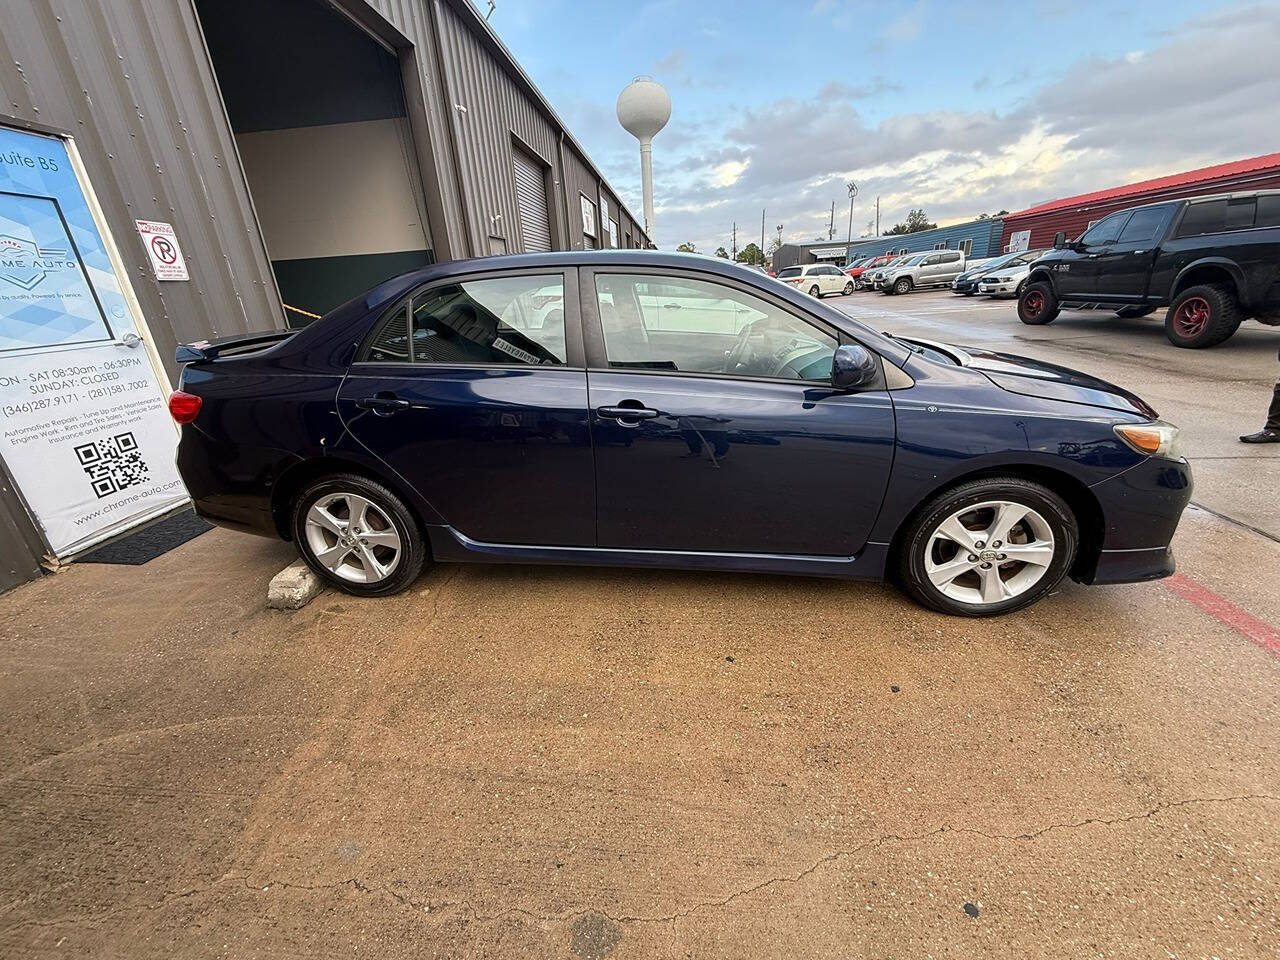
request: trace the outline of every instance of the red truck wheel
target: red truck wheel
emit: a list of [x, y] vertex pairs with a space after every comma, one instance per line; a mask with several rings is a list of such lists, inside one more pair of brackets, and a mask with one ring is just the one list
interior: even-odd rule
[[1025, 285], [1018, 299], [1017, 309], [1019, 318], [1025, 325], [1045, 325], [1055, 320], [1060, 311], [1056, 295], [1048, 282], [1039, 281]]
[[1217, 345], [1233, 335], [1243, 319], [1240, 308], [1232, 291], [1220, 285], [1198, 285], [1186, 289], [1175, 298], [1166, 315], [1165, 328], [1167, 337], [1174, 346], [1193, 349], [1200, 349]]

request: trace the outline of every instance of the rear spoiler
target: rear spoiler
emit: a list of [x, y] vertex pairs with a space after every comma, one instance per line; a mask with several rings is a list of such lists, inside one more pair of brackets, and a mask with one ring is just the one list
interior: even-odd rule
[[204, 340], [178, 345], [175, 358], [178, 364], [210, 362], [223, 353], [236, 352], [249, 348], [259, 348], [266, 345], [280, 342], [294, 335], [296, 330], [278, 330], [267, 332], [208, 340]]

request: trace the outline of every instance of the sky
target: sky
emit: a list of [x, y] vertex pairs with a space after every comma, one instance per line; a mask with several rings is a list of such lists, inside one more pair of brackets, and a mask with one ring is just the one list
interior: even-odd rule
[[859, 186], [852, 213], [852, 236], [872, 235], [876, 196], [883, 231], [917, 207], [941, 224], [1197, 167], [1280, 150], [1280, 1], [1173, 0], [1096, 3], [1089, 0], [1023, 0], [1019, 2], [796, 0], [718, 2], [699, 0], [496, 0], [490, 23], [633, 213], [642, 217], [638, 146], [615, 119], [616, 96], [635, 76], [649, 75], [666, 87], [674, 103], [671, 122], [654, 140], [655, 240], [665, 250], [691, 241], [701, 253], [728, 246], [736, 220], [740, 247], [760, 238], [762, 208], [767, 236], [793, 241], [826, 239], [833, 200], [836, 239], [850, 233], [849, 179]]

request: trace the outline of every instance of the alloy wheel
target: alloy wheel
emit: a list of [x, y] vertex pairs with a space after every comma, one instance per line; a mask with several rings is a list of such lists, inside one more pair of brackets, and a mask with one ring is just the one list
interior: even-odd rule
[[959, 508], [936, 527], [926, 543], [925, 573], [935, 588], [950, 599], [975, 606], [987, 606], [1015, 598], [1035, 586], [1046, 574], [1056, 554], [1056, 545], [1052, 529], [1042, 515], [1027, 505], [1007, 500], [992, 500]]
[[386, 579], [398, 567], [402, 553], [401, 537], [386, 512], [374, 502], [356, 493], [340, 492], [323, 495], [306, 511], [305, 534], [308, 546], [318, 562], [338, 578], [354, 583], [374, 584]]
[[1028, 292], [1023, 300], [1023, 304], [1024, 310], [1028, 317], [1032, 318], [1036, 318], [1044, 311], [1046, 303], [1046, 299], [1043, 293], [1039, 290], [1033, 290]]
[[1199, 336], [1204, 330], [1210, 319], [1211, 309], [1207, 300], [1203, 297], [1196, 296], [1185, 299], [1178, 307], [1174, 315], [1173, 322], [1175, 330], [1179, 336], [1185, 339], [1189, 339]]

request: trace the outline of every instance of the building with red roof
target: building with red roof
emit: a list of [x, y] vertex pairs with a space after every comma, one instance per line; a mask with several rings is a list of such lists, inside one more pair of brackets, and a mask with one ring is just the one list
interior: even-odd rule
[[1094, 222], [1114, 211], [1164, 200], [1266, 188], [1280, 188], [1280, 153], [1274, 153], [1070, 197], [1057, 199], [1020, 211], [1005, 215], [1000, 250], [1050, 247], [1057, 232], [1065, 232], [1069, 238], [1076, 238]]

